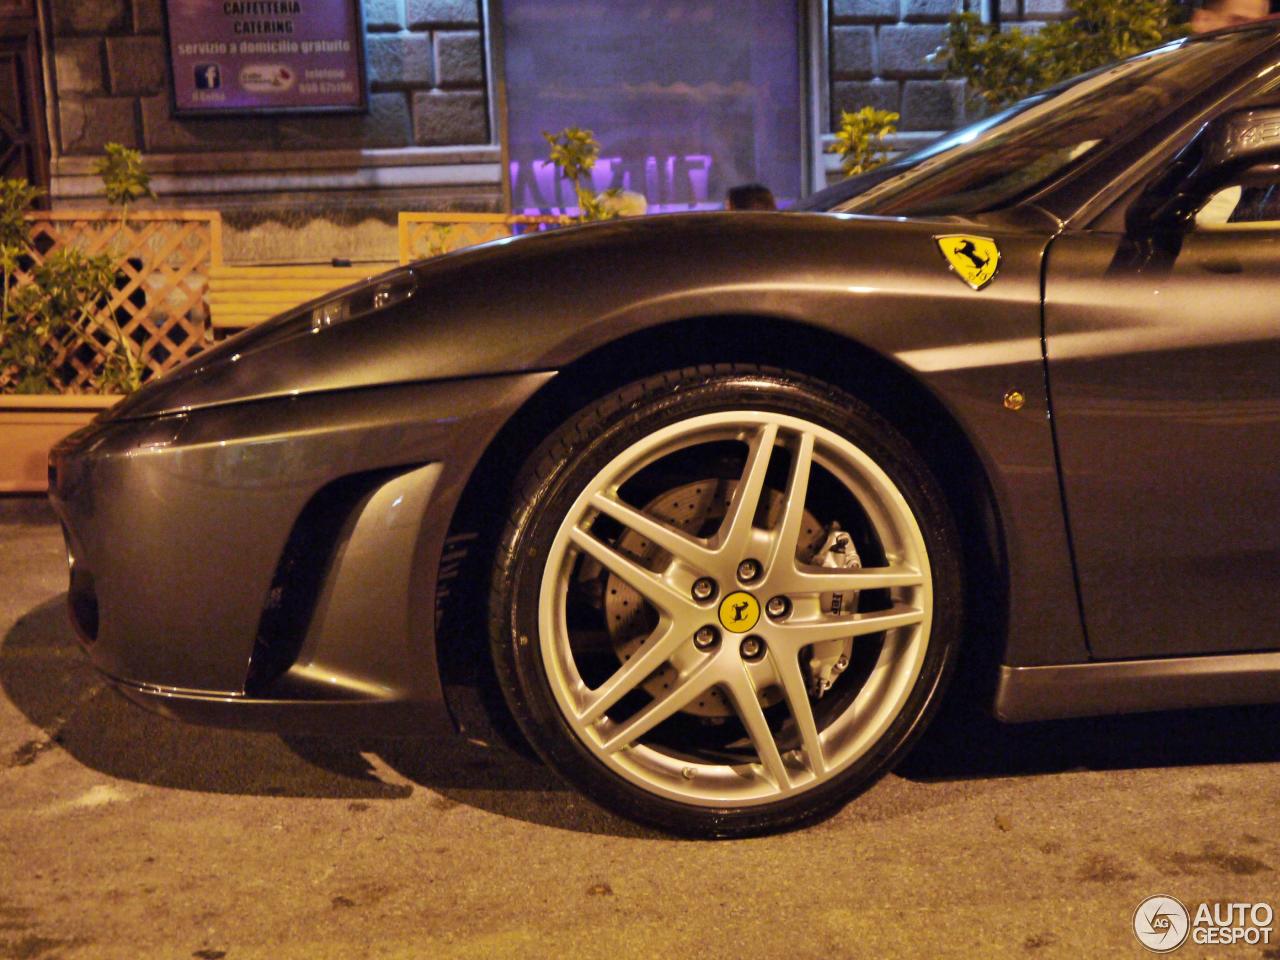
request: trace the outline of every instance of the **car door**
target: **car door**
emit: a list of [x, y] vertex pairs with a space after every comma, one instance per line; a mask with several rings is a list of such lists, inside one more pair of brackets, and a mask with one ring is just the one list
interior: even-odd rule
[[1134, 238], [1120, 231], [1066, 232], [1053, 242], [1046, 262], [1045, 335], [1053, 423], [1085, 625], [1092, 655], [1107, 659], [1260, 650], [1280, 647], [1280, 206], [1280, 173], [1273, 170], [1218, 189], [1170, 248], [1135, 256]]

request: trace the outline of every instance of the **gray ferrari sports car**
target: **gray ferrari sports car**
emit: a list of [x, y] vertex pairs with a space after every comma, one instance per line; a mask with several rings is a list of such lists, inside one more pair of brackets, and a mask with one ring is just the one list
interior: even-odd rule
[[800, 825], [835, 810], [894, 764], [930, 719], [961, 648], [984, 667], [996, 715], [1010, 721], [1280, 699], [1280, 423], [1280, 24], [1269, 22], [1168, 44], [1033, 97], [880, 169], [822, 192], [794, 212], [657, 216], [572, 228], [485, 245], [382, 275], [236, 336], [132, 396], [52, 452], [50, 493], [66, 528], [72, 618], [89, 657], [129, 698], [172, 717], [266, 729], [417, 734], [475, 728], [496, 693], [532, 747], [566, 779], [608, 809], [682, 835], [737, 836]]

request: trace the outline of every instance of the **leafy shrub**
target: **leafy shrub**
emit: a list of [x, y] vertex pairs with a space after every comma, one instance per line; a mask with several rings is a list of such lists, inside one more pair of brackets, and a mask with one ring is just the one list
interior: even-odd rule
[[592, 131], [576, 127], [568, 127], [555, 134], [543, 131], [543, 135], [550, 147], [549, 160], [560, 169], [561, 175], [570, 182], [574, 189], [578, 203], [581, 221], [594, 221], [614, 219], [620, 214], [613, 200], [621, 193], [618, 189], [612, 188], [600, 194], [594, 192], [590, 174], [594, 168], [601, 148]]
[[856, 112], [842, 111], [841, 127], [836, 131], [835, 141], [827, 147], [828, 152], [837, 153], [841, 156], [843, 173], [848, 177], [866, 172], [885, 163], [889, 157], [884, 138], [896, 131], [896, 125], [901, 116], [897, 113], [866, 106]]
[[1178, 22], [1178, 11], [1172, 0], [1070, 0], [1071, 18], [1051, 23], [1031, 34], [1015, 26], [997, 31], [992, 24], [983, 23], [975, 12], [953, 14], [946, 42], [934, 56], [945, 64], [945, 76], [966, 79], [969, 97], [990, 107], [1001, 107], [1078, 74], [1137, 53], [1185, 33], [1185, 26]]
[[[6, 391], [26, 394], [56, 392], [59, 387], [53, 367], [65, 347], [95, 342], [94, 327], [105, 328], [111, 341], [100, 368], [95, 373], [93, 386], [103, 393], [130, 392], [140, 386], [143, 369], [135, 344], [126, 336], [111, 311], [101, 309], [120, 276], [115, 259], [109, 252], [90, 256], [75, 247], [60, 247], [39, 262], [32, 254], [32, 236], [25, 216], [42, 192], [22, 179], [0, 179], [0, 373], [6, 374]], [[124, 217], [129, 202], [152, 195], [139, 153], [112, 143], [98, 168], [110, 201], [120, 206]]]
[[101, 178], [108, 203], [122, 207], [122, 217], [126, 215], [128, 205], [140, 199], [156, 197], [150, 187], [150, 177], [143, 167], [140, 153], [117, 143], [108, 143], [105, 147], [105, 156], [94, 163], [94, 170]]

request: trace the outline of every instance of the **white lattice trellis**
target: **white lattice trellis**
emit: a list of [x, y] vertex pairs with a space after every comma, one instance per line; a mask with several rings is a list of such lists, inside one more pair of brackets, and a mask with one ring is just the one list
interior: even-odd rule
[[[97, 372], [107, 357], [118, 348], [111, 335], [112, 323], [118, 324], [151, 377], [164, 372], [202, 350], [210, 340], [206, 297], [209, 270], [221, 264], [221, 217], [216, 211], [135, 211], [123, 219], [117, 211], [89, 210], [30, 213], [32, 259], [37, 264], [61, 248], [76, 247], [88, 255], [109, 254], [117, 268], [117, 280], [109, 296], [96, 308], [93, 326], [84, 334], [67, 335], [52, 344], [55, 353], [51, 365], [63, 393], [90, 392]], [[6, 377], [0, 373], [0, 391]]]

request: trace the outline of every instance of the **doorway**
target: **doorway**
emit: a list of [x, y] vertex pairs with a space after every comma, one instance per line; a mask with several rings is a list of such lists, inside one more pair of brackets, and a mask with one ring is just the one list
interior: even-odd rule
[[[0, 178], [24, 178], [33, 184], [47, 188], [49, 180], [49, 155], [43, 103], [36, 0], [0, 0]], [[40, 205], [48, 205], [46, 196]]]

